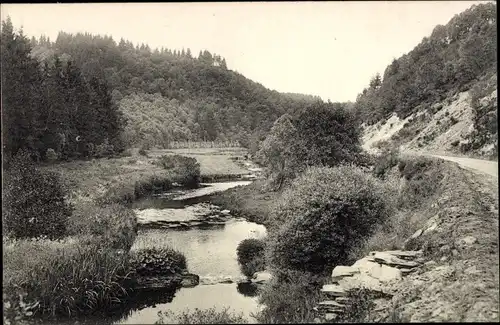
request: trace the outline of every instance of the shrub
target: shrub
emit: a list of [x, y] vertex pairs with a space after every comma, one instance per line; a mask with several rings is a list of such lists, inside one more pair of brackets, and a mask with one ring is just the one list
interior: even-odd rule
[[384, 149], [376, 161], [374, 166], [373, 173], [376, 177], [383, 179], [388, 171], [393, 167], [397, 165], [400, 160], [399, 153], [399, 149], [397, 148]]
[[148, 155], [146, 149], [142, 148], [140, 148], [138, 152], [139, 154], [139, 155], [147, 157]]
[[405, 163], [401, 163], [398, 167], [402, 176], [407, 180], [398, 197], [398, 207], [403, 208], [412, 208], [417, 206], [425, 199], [435, 194], [440, 182], [444, 176], [440, 166], [442, 162], [437, 159], [422, 157], [410, 157], [405, 159]]
[[460, 141], [461, 140], [456, 140], [452, 142], [451, 141], [451, 146], [456, 147], [459, 145]]
[[44, 242], [37, 242], [23, 241], [4, 250], [4, 271], [9, 272], [4, 277], [4, 300], [9, 301], [12, 313], [26, 305], [31, 306], [29, 315], [50, 316], [63, 316], [67, 317], [92, 314], [98, 312], [103, 314], [122, 304], [125, 300], [127, 295], [126, 288], [130, 287], [131, 281], [128, 277], [129, 268], [127, 254], [118, 254], [114, 251], [102, 248], [97, 245], [82, 245], [78, 242], [58, 247]]
[[136, 214], [130, 209], [118, 204], [113, 204], [105, 206], [98, 206], [90, 202], [77, 205], [73, 214], [70, 218], [68, 230], [70, 235], [78, 235], [91, 236], [93, 241], [97, 241], [103, 246], [116, 249], [121, 249], [128, 251], [131, 247], [136, 237], [138, 228]]
[[150, 248], [148, 249], [132, 250], [131, 253], [130, 265], [135, 270], [138, 275], [143, 276], [173, 275], [178, 274], [187, 269], [186, 257], [181, 253], [175, 250], [168, 248]]
[[365, 237], [371, 234], [375, 225], [384, 222], [388, 215], [392, 212], [390, 198], [394, 196], [389, 188], [372, 176], [352, 166], [342, 166], [334, 168], [310, 168], [287, 189], [273, 211], [272, 221], [266, 254], [271, 266], [281, 269], [285, 268], [320, 273], [346, 261], [350, 250], [354, 248]]
[[450, 116], [450, 121], [451, 125], [453, 125], [457, 123], [458, 123], [458, 119], [456, 119], [453, 115], [451, 118]]
[[71, 213], [71, 207], [66, 201], [62, 183], [58, 175], [52, 172], [42, 171], [35, 167], [27, 152], [21, 152], [12, 159], [4, 178], [3, 198], [4, 208], [2, 216], [6, 232], [15, 238], [46, 236], [50, 238], [57, 238], [62, 237], [66, 234], [67, 220]]
[[96, 146], [95, 147], [94, 156], [98, 158], [105, 157], [113, 155], [114, 151], [114, 147], [113, 145], [109, 143], [108, 139], [105, 139], [102, 143]]
[[361, 288], [349, 292], [347, 296], [348, 299], [346, 303], [345, 312], [341, 314], [340, 318], [340, 322], [356, 323], [361, 322], [367, 322], [370, 315], [370, 311], [375, 307], [375, 305], [372, 300], [374, 295], [367, 289]]
[[250, 277], [256, 272], [263, 271], [265, 268], [265, 258], [264, 256], [265, 244], [262, 240], [251, 238], [242, 241], [238, 244], [237, 251], [237, 256], [240, 267], [242, 272], [245, 276]]
[[173, 181], [188, 186], [197, 186], [200, 181], [200, 165], [195, 158], [178, 155], [164, 155], [159, 157], [156, 164], [172, 172]]
[[197, 308], [192, 312], [188, 309], [181, 312], [175, 313], [170, 311], [158, 312], [159, 319], [154, 324], [170, 324], [173, 319], [179, 324], [244, 324], [249, 323], [242, 313], [238, 314], [230, 311], [228, 307], [224, 308], [223, 310], [219, 311], [213, 307], [205, 310], [201, 310]]
[[259, 301], [264, 307], [261, 311], [254, 316], [260, 324], [283, 323], [295, 324], [300, 323], [312, 323], [315, 317], [313, 309], [319, 301], [320, 295], [320, 289], [325, 279], [309, 273], [288, 270], [284, 271], [282, 270], [279, 274], [273, 275], [272, 280], [261, 289]]
[[48, 161], [53, 162], [57, 160], [58, 158], [58, 156], [54, 149], [50, 148], [48, 148], [46, 152], [46, 157]]

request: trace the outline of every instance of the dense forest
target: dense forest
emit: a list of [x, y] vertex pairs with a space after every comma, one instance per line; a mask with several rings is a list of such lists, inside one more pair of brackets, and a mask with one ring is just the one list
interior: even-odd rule
[[369, 86], [358, 96], [355, 107], [359, 117], [368, 124], [373, 124], [396, 112], [400, 118], [404, 118], [413, 113], [418, 106], [425, 103], [430, 104], [434, 101], [444, 99], [449, 92], [453, 93], [469, 89], [472, 83], [482, 78], [486, 78], [495, 73], [497, 69], [497, 40], [496, 3], [488, 3], [473, 6], [465, 11], [453, 17], [446, 26], [440, 25], [435, 27], [430, 37], [426, 37], [410, 52], [393, 61], [386, 69], [383, 76], [377, 75], [371, 80]]
[[305, 105], [322, 100], [318, 97], [291, 93], [282, 94], [269, 89], [228, 68], [224, 58], [205, 50], [194, 56], [190, 50], [151, 49], [145, 44], [134, 46], [131, 42], [121, 39], [117, 44], [111, 37], [79, 33], [75, 35], [60, 32], [55, 42], [44, 36], [28, 39], [21, 31], [14, 31], [10, 18], [2, 23], [2, 64], [5, 68], [2, 77], [6, 129], [4, 134], [6, 153], [15, 153], [20, 147], [35, 151], [41, 159], [47, 158], [47, 150], [61, 158], [103, 155], [121, 150], [125, 147], [167, 147], [170, 141], [238, 141], [246, 147], [263, 139], [275, 120], [284, 113], [297, 111]]
[[167, 146], [169, 141], [198, 140], [214, 141], [239, 140], [244, 143], [253, 133], [265, 134], [275, 120], [286, 111], [297, 109], [312, 101], [321, 100], [317, 97], [298, 94], [283, 94], [270, 90], [238, 73], [228, 69], [225, 59], [206, 50], [202, 51], [196, 56], [189, 50], [152, 49], [144, 44], [134, 46], [131, 42], [121, 39], [117, 44], [111, 37], [86, 34], [78, 34], [74, 35], [61, 32], [54, 43], [42, 36], [39, 40], [31, 38], [32, 56], [43, 62], [53, 62], [57, 56], [63, 61], [71, 61], [80, 68], [83, 78], [96, 78], [106, 80], [112, 92], [113, 102], [117, 104], [129, 122], [125, 128], [125, 139], [128, 145]]
[[39, 159], [75, 158], [106, 155], [123, 150], [124, 146], [121, 136], [123, 118], [117, 107], [113, 102], [106, 83], [95, 76], [84, 77], [77, 66], [70, 61], [62, 61], [56, 56], [52, 62], [40, 63], [31, 57], [31, 46], [29, 40], [23, 35], [22, 30], [16, 33], [9, 19], [2, 23], [1, 45], [2, 123], [3, 155], [8, 157], [22, 149], [26, 149]]

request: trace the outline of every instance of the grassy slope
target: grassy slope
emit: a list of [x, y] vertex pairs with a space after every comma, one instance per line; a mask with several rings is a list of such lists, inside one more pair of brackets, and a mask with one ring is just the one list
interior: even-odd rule
[[[439, 196], [432, 201], [431, 209], [425, 211], [425, 217], [430, 221], [428, 226], [435, 222], [437, 228], [418, 239], [428, 260], [434, 261], [423, 268], [419, 273], [409, 276], [398, 285], [399, 291], [394, 300], [397, 311], [405, 318], [412, 321], [498, 321], [499, 286], [498, 269], [498, 190], [495, 184], [485, 176], [466, 171], [451, 163], [446, 163], [449, 168], [441, 185]], [[469, 236], [477, 241], [471, 244], [466, 244], [461, 240]]]
[[200, 164], [202, 176], [215, 174], [232, 175], [245, 174], [249, 172], [230, 159], [232, 157], [238, 157], [245, 154], [245, 150], [241, 148], [207, 149], [200, 148], [198, 149], [186, 149], [154, 150], [148, 151], [148, 156], [143, 156], [134, 151], [131, 156], [111, 159], [99, 159], [88, 161], [74, 161], [45, 166], [46, 169], [55, 171], [61, 174], [71, 194], [71, 198], [93, 199], [112, 186], [132, 186], [137, 181], [144, 180], [153, 175], [165, 175], [165, 170], [151, 163], [158, 157], [165, 154], [178, 154], [196, 158]]
[[280, 196], [281, 192], [266, 191], [266, 180], [258, 180], [247, 186], [239, 186], [220, 193], [215, 193], [211, 198], [211, 202], [222, 207], [222, 208], [231, 210], [234, 213], [254, 222], [265, 225], [269, 219], [272, 207]]

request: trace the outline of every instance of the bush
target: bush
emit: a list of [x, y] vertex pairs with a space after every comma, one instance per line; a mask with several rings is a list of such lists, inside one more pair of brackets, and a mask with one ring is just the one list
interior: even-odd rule
[[334, 168], [310, 168], [287, 189], [273, 211], [272, 221], [268, 243], [269, 248], [266, 253], [271, 266], [281, 269], [290, 269], [321, 273], [347, 261], [349, 251], [358, 245], [363, 238], [371, 234], [376, 224], [383, 223], [392, 210], [392, 205], [389, 200], [394, 196], [389, 188], [373, 177], [352, 166], [342, 166]]
[[32, 315], [45, 316], [63, 316], [67, 317], [93, 314], [97, 312], [103, 314], [119, 306], [125, 301], [131, 282], [127, 275], [129, 271], [127, 254], [118, 254], [114, 251], [101, 248], [97, 245], [82, 245], [77, 242], [70, 244], [56, 246], [53, 242], [33, 242], [25, 240], [9, 247], [4, 247], [4, 276], [4, 300], [9, 302], [11, 315], [17, 312], [26, 305], [31, 306], [30, 311], [26, 316]]
[[113, 145], [109, 143], [108, 139], [105, 139], [102, 143], [96, 146], [95, 147], [94, 155], [96, 158], [100, 158], [109, 156], [113, 155], [115, 151]]
[[15, 238], [46, 236], [53, 239], [63, 237], [66, 233], [67, 222], [71, 212], [71, 207], [66, 201], [62, 183], [58, 175], [52, 172], [42, 171], [35, 167], [27, 152], [21, 152], [12, 159], [9, 168], [5, 173], [4, 180], [3, 196], [4, 210], [2, 216], [5, 231]]
[[136, 214], [130, 209], [118, 204], [113, 204], [105, 206], [98, 206], [90, 202], [77, 205], [73, 214], [70, 218], [68, 230], [70, 235], [91, 236], [93, 241], [98, 241], [102, 246], [117, 249], [122, 249], [126, 251], [130, 250], [137, 235], [138, 228]]
[[392, 168], [397, 165], [400, 160], [399, 153], [399, 148], [392, 148], [383, 150], [376, 161], [374, 166], [373, 173], [376, 177], [383, 179], [388, 171]]
[[409, 157], [411, 158], [406, 158], [404, 162], [400, 162], [398, 168], [401, 174], [406, 180], [401, 192], [398, 197], [398, 207], [411, 209], [419, 205], [422, 201], [435, 194], [440, 182], [444, 176], [440, 167], [442, 160], [423, 157]]
[[263, 271], [265, 268], [265, 255], [264, 257], [265, 244], [262, 240], [251, 238], [242, 241], [238, 244], [237, 251], [237, 256], [240, 267], [242, 272], [245, 276], [250, 277], [256, 272]]
[[261, 311], [254, 316], [260, 324], [285, 323], [293, 324], [302, 323], [312, 323], [315, 317], [313, 309], [319, 301], [320, 295], [320, 288], [325, 280], [309, 273], [287, 270], [289, 271], [280, 271], [280, 274], [273, 275], [271, 281], [262, 288], [259, 301], [264, 307]]
[[374, 309], [375, 305], [372, 300], [373, 300], [373, 293], [370, 292], [370, 290], [362, 288], [363, 289], [356, 289], [348, 293], [347, 298], [348, 298], [345, 309], [345, 312], [341, 314], [340, 318], [340, 322], [357, 323], [367, 322], [369, 320], [370, 312]]
[[48, 148], [46, 152], [46, 157], [48, 161], [53, 162], [57, 160], [58, 158], [58, 156], [54, 149], [50, 148]]
[[200, 181], [200, 165], [195, 158], [178, 155], [163, 155], [157, 159], [156, 164], [166, 169], [171, 171], [173, 175], [173, 181], [188, 186], [197, 186]]
[[142, 148], [140, 148], [138, 152], [139, 154], [139, 155], [147, 157], [148, 155], [146, 149]]
[[133, 250], [131, 253], [130, 265], [136, 272], [140, 276], [155, 276], [162, 275], [162, 276], [179, 274], [187, 269], [187, 264], [185, 256], [179, 252], [169, 248], [151, 248], [149, 249]]
[[154, 324], [170, 324], [169, 319], [174, 320], [179, 324], [244, 324], [248, 323], [242, 313], [238, 314], [233, 313], [227, 307], [220, 311], [217, 311], [214, 307], [206, 310], [201, 310], [197, 308], [192, 312], [188, 309], [178, 313], [174, 313], [170, 311], [162, 312], [158, 313], [159, 318]]

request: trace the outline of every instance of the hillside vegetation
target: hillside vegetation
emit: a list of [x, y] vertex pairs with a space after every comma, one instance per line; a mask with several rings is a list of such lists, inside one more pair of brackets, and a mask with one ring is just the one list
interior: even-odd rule
[[31, 40], [32, 56], [42, 62], [53, 63], [56, 57], [63, 61], [73, 62], [79, 68], [84, 78], [96, 78], [106, 80], [111, 92], [114, 103], [118, 105], [128, 121], [125, 131], [126, 144], [135, 146], [140, 145], [166, 147], [170, 141], [202, 140], [211, 141], [240, 140], [244, 145], [253, 134], [259, 135], [265, 133], [281, 114], [320, 99], [319, 97], [299, 94], [283, 94], [270, 90], [259, 84], [228, 68], [225, 59], [206, 50], [200, 51], [198, 55], [191, 53], [190, 49], [174, 50], [163, 48], [155, 50], [144, 44], [134, 46], [131, 42], [121, 39], [118, 43], [108, 36], [85, 34], [70, 34], [61, 31], [54, 43], [44, 37]]
[[485, 156], [496, 155], [497, 131], [496, 96], [497, 42], [496, 3], [475, 5], [454, 17], [445, 26], [437, 25], [429, 37], [425, 37], [413, 50], [392, 62], [386, 69], [382, 77], [378, 75], [372, 79], [369, 86], [358, 97], [354, 106], [359, 118], [366, 124], [366, 137], [372, 139], [370, 144], [380, 140], [389, 140], [397, 145], [406, 145], [412, 149], [420, 148], [433, 150], [438, 149], [468, 154], [476, 154]]

